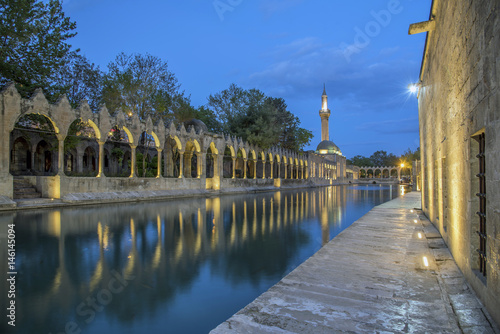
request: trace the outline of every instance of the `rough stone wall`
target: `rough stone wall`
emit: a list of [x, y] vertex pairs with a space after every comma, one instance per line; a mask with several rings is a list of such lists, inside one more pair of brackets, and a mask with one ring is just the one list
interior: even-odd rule
[[[498, 92], [500, 75], [500, 25], [499, 0], [455, 1], [434, 0], [431, 17], [435, 17], [436, 25], [434, 30], [428, 33], [421, 77], [421, 86], [419, 94], [419, 114], [422, 157], [422, 206], [425, 213], [438, 229], [447, 243], [459, 267], [498, 323], [500, 322], [500, 96]], [[478, 144], [472, 136], [483, 131], [485, 132], [486, 188], [487, 275], [485, 280], [478, 271], [478, 220], [478, 181], [476, 175], [478, 171]]]
[[[184, 189], [208, 189], [219, 190], [223, 180], [224, 154], [226, 148], [230, 148], [233, 165], [233, 178], [235, 178], [235, 165], [252, 164], [252, 171], [258, 163], [273, 164], [283, 171], [277, 177], [298, 180], [309, 179], [317, 184], [324, 184], [326, 179], [331, 183], [334, 178], [333, 170], [337, 168], [336, 161], [329, 161], [322, 156], [312, 153], [302, 154], [276, 147], [265, 150], [234, 137], [218, 134], [206, 133], [191, 126], [186, 129], [183, 124], [177, 126], [172, 123], [166, 125], [161, 121], [154, 125], [151, 118], [140, 121], [136, 114], [128, 118], [121, 110], [111, 115], [104, 105], [98, 112], [93, 112], [85, 101], [77, 109], [73, 109], [64, 95], [56, 104], [49, 104], [41, 90], [36, 90], [31, 98], [23, 100], [12, 83], [0, 90], [0, 136], [8, 141], [0, 146], [0, 197], [11, 199], [13, 195], [13, 178], [9, 170], [11, 160], [10, 155], [11, 147], [8, 143], [17, 121], [23, 116], [29, 114], [40, 114], [48, 118], [52, 124], [55, 132], [53, 160], [57, 166], [51, 166], [51, 176], [37, 176], [36, 185], [44, 197], [60, 198], [73, 193]], [[94, 153], [97, 159], [97, 177], [76, 179], [64, 174], [64, 142], [71, 124], [78, 119], [89, 123], [95, 133]], [[130, 177], [121, 178], [105, 177], [103, 164], [108, 135], [113, 126], [126, 132], [131, 153], [131, 168]], [[157, 175], [156, 180], [147, 180], [137, 176], [135, 159], [140, 137], [145, 132], [154, 138], [156, 154], [164, 154], [164, 175]], [[180, 155], [179, 177], [184, 181], [167, 180], [173, 167], [172, 153], [174, 147]], [[213, 177], [208, 182], [206, 176], [206, 157], [209, 147], [214, 158]], [[190, 158], [195, 153], [197, 157], [196, 178], [192, 178]], [[311, 176], [310, 169], [313, 164], [319, 166], [320, 173]], [[256, 185], [263, 184], [255, 179], [243, 182], [252, 182]], [[223, 182], [231, 186], [234, 182]], [[344, 172], [345, 177], [345, 166], [341, 167]], [[247, 175], [239, 175], [245, 179]]]

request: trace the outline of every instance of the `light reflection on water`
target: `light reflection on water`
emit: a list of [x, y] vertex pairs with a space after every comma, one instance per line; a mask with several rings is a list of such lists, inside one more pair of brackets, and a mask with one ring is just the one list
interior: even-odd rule
[[[313, 254], [323, 245], [375, 206], [399, 195], [398, 187], [371, 185], [367, 186], [339, 186], [279, 192], [176, 200], [172, 201], [70, 208], [0, 215], [2, 230], [10, 221], [16, 224], [17, 268], [16, 333], [77, 333], [81, 329], [83, 333], [206, 333], [250, 302]], [[7, 250], [3, 246], [0, 252], [2, 268], [6, 268]], [[10, 330], [2, 320], [0, 333]], [[7, 298], [2, 296], [0, 306], [5, 310]], [[0, 284], [2, 291], [7, 291], [6, 278]], [[2, 246], [6, 237], [2, 233]]]

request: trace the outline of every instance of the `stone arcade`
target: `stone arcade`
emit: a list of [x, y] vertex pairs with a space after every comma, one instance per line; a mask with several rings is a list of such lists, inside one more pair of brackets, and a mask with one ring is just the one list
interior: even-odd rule
[[[5, 206], [14, 205], [14, 175], [33, 185], [45, 198], [61, 199], [68, 202], [80, 200], [104, 200], [103, 193], [116, 200], [139, 199], [143, 197], [158, 197], [175, 195], [175, 191], [192, 193], [212, 191], [239, 191], [281, 187], [294, 187], [335, 184], [346, 181], [345, 157], [336, 160], [311, 152], [299, 153], [277, 148], [264, 150], [233, 137], [207, 132], [202, 122], [177, 125], [171, 123], [165, 126], [162, 121], [154, 125], [150, 118], [142, 122], [136, 115], [128, 116], [119, 111], [112, 116], [105, 107], [94, 113], [85, 101], [76, 109], [71, 108], [67, 98], [63, 97], [54, 105], [49, 104], [41, 90], [37, 90], [29, 100], [22, 98], [11, 83], [0, 92], [0, 124], [4, 143], [1, 148], [0, 181], [0, 195]], [[32, 134], [27, 138], [23, 137], [15, 127], [17, 122], [24, 116], [30, 114], [44, 115], [53, 127], [52, 141]], [[70, 127], [77, 119], [89, 125], [92, 137], [82, 141], [72, 150], [65, 152], [65, 141]], [[152, 177], [139, 177], [137, 173], [136, 152], [147, 154], [147, 161], [157, 159], [156, 175]], [[110, 143], [110, 138], [115, 130], [120, 131], [125, 139], [118, 146], [123, 152], [121, 163], [117, 163], [111, 152], [115, 143]], [[144, 146], [141, 138], [151, 138], [151, 144]]]

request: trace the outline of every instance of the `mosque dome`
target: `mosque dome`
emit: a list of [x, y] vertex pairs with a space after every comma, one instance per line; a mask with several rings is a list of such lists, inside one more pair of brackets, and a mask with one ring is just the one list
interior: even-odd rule
[[198, 133], [201, 131], [199, 130], [203, 130], [203, 132], [208, 132], [208, 129], [204, 122], [200, 121], [202, 120], [194, 119], [194, 118], [190, 120], [184, 122], [184, 126], [186, 129], [187, 130], [190, 126], [194, 126], [195, 131]]
[[342, 154], [338, 146], [331, 141], [327, 140], [322, 140], [318, 145], [316, 151], [317, 154], [336, 154], [340, 155]]

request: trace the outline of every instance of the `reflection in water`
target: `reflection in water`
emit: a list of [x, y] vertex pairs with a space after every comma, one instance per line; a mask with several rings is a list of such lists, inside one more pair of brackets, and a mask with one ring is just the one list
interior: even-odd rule
[[[382, 203], [398, 193], [388, 186], [341, 186], [270, 193], [189, 199], [174, 201], [45, 210], [0, 215], [2, 229], [8, 222], [16, 222], [17, 268], [16, 333], [58, 333], [66, 331], [88, 333], [141, 333], [145, 332], [194, 333], [207, 332], [257, 297], [375, 205]], [[6, 268], [7, 250], [3, 246], [0, 252], [2, 268]], [[6, 298], [2, 296], [0, 307], [6, 307]], [[7, 287], [4, 278], [0, 284], [4, 292]], [[3, 326], [2, 332], [10, 329]]]

